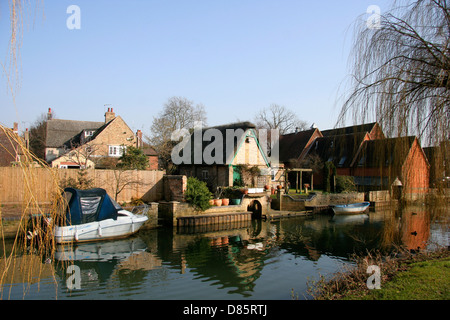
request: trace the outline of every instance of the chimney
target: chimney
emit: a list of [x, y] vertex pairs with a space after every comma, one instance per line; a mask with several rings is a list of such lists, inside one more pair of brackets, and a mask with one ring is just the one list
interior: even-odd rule
[[139, 148], [143, 148], [142, 136], [142, 132], [141, 130], [137, 130], [136, 135], [136, 147]]
[[52, 118], [52, 112], [51, 108], [48, 108], [47, 119], [47, 120], [51, 120]]
[[18, 123], [16, 122], [14, 122], [13, 127], [13, 132], [17, 134], [18, 134]]
[[105, 114], [105, 124], [109, 122], [115, 118], [115, 113], [113, 112], [113, 108], [108, 108], [107, 112]]

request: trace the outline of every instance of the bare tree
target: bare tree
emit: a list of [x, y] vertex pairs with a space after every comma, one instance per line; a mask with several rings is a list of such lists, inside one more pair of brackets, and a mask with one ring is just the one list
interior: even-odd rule
[[99, 145], [88, 143], [83, 144], [79, 143], [70, 142], [70, 147], [65, 148], [65, 154], [82, 169], [85, 169], [91, 166], [95, 166], [95, 165], [98, 160], [95, 156], [102, 147]]
[[29, 135], [29, 140], [30, 138], [29, 145], [30, 151], [36, 155], [40, 159], [45, 160], [45, 153], [47, 134], [47, 121], [48, 119], [46, 114], [42, 113], [35, 122], [31, 125]]
[[300, 130], [304, 130], [308, 127], [305, 121], [301, 121], [294, 112], [290, 110], [283, 106], [276, 104], [272, 104], [267, 108], [262, 109], [255, 117], [255, 123], [258, 128], [273, 129], [278, 129], [280, 134], [280, 135], [292, 132], [298, 128]]
[[414, 135], [427, 139], [429, 143], [435, 144], [448, 138], [450, 124], [450, 83], [449, 79], [450, 67], [450, 8], [447, 0], [417, 0], [404, 3], [394, 2], [395, 7], [389, 12], [379, 16], [378, 25], [368, 26], [364, 20], [357, 23], [352, 56], [352, 68], [351, 93], [346, 97], [339, 120], [343, 121], [348, 115], [352, 115], [355, 121], [375, 120], [381, 124], [386, 134], [392, 136]]
[[205, 109], [203, 105], [199, 104], [195, 106], [193, 102], [183, 97], [173, 97], [168, 100], [163, 109], [157, 117], [154, 117], [152, 125], [150, 129], [151, 133], [148, 139], [150, 143], [158, 153], [163, 166], [168, 172], [172, 171], [173, 167], [171, 160], [171, 151], [177, 142], [171, 140], [172, 133], [176, 130], [185, 128], [189, 130], [194, 128], [196, 122], [201, 122], [204, 127], [206, 124], [207, 119]]

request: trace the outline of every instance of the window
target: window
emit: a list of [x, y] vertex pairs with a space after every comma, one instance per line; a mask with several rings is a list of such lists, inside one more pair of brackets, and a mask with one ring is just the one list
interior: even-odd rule
[[275, 181], [276, 179], [276, 175], [278, 171], [277, 169], [272, 169], [271, 172], [271, 181]]
[[90, 137], [94, 135], [94, 130], [86, 130], [85, 133], [85, 137]]
[[108, 156], [113, 157], [119, 157], [123, 155], [124, 151], [126, 151], [126, 147], [125, 146], [121, 146], [115, 145], [117, 146], [112, 145], [108, 147], [110, 148], [109, 149]]
[[341, 167], [343, 166], [347, 158], [345, 157], [347, 156], [343, 156], [340, 160], [338, 166]]

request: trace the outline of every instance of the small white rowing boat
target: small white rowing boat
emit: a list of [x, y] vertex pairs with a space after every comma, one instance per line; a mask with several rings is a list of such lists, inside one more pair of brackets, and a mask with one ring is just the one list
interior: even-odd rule
[[335, 214], [358, 214], [363, 212], [369, 207], [370, 203], [368, 202], [363, 202], [361, 203], [357, 203], [342, 205], [333, 205], [332, 208]]

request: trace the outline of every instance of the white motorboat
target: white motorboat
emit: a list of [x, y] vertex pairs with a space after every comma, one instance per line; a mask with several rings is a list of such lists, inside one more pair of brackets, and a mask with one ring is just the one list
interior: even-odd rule
[[361, 203], [357, 203], [341, 205], [333, 205], [332, 208], [335, 214], [359, 214], [363, 212], [369, 207], [370, 203], [368, 202], [363, 202]]
[[54, 226], [54, 235], [56, 243], [68, 243], [94, 241], [127, 237], [137, 232], [149, 218], [143, 214], [135, 214], [124, 209], [108, 196], [105, 190], [99, 188], [88, 190], [79, 190], [71, 188], [65, 188], [64, 193], [67, 204], [65, 218], [61, 224]]

